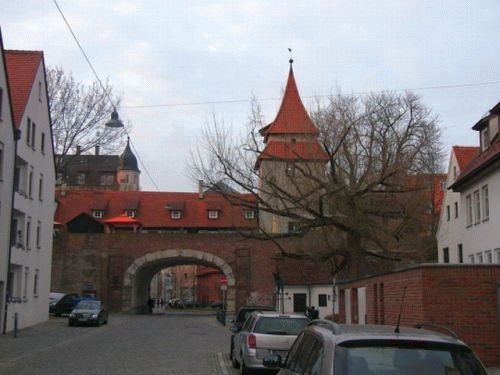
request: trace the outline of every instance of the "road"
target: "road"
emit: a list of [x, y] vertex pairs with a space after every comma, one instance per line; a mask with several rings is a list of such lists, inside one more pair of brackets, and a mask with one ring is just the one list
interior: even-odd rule
[[50, 321], [18, 332], [16, 339], [12, 333], [0, 337], [0, 375], [26, 374], [46, 375], [65, 374], [75, 375], [122, 374], [136, 374], [231, 375], [237, 373], [231, 368], [228, 358], [229, 339], [230, 335], [228, 328], [217, 322], [214, 314], [190, 313], [168, 313], [161, 315], [138, 315], [110, 314], [109, 324], [99, 327], [69, 327], [65, 317], [50, 317]]

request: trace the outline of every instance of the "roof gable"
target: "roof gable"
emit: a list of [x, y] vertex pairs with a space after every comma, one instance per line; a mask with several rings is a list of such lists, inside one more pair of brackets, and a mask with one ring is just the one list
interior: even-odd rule
[[460, 171], [463, 171], [467, 165], [478, 153], [480, 149], [479, 147], [471, 146], [453, 146], [453, 152], [458, 165], [460, 169]]
[[24, 113], [31, 93], [36, 75], [42, 61], [43, 55], [42, 51], [25, 51], [5, 50], [5, 56], [7, 72], [9, 80], [11, 100], [13, 111], [13, 115], [16, 128], [19, 128]]

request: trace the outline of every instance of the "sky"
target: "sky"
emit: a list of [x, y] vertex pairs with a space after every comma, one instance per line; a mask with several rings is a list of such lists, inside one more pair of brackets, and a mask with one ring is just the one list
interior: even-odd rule
[[43, 50], [46, 66], [61, 67], [78, 81], [87, 84], [97, 79], [58, 11], [59, 6], [100, 80], [109, 79], [115, 96], [121, 96], [120, 119], [131, 126], [129, 135], [141, 172], [141, 191], [191, 192], [197, 190], [197, 182], [188, 178], [187, 167], [191, 153], [200, 145], [204, 129], [214, 116], [237, 133], [243, 132], [248, 122], [251, 97], [259, 99], [267, 124], [274, 120], [288, 76], [290, 55], [288, 48], [292, 48], [294, 76], [304, 104], [310, 109], [315, 98], [325, 98], [340, 91], [345, 94], [364, 95], [372, 91], [392, 91], [398, 94], [410, 89], [422, 97], [422, 101], [439, 119], [445, 154], [449, 155], [452, 145], [478, 146], [479, 136], [471, 127], [500, 100], [500, 0], [379, 0], [262, 0], [234, 1], [184, 0], [10, 0], [0, 4], [0, 25], [6, 49]]

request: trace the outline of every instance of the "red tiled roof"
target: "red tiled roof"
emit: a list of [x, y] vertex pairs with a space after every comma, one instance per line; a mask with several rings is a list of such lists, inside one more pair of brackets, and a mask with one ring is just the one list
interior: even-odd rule
[[10, 88], [11, 101], [13, 110], [13, 115], [16, 127], [19, 128], [30, 95], [32, 90], [35, 77], [43, 58], [43, 52], [39, 51], [23, 51], [5, 50], [5, 59]]
[[266, 137], [271, 134], [309, 134], [317, 136], [319, 132], [309, 116], [300, 98], [294, 77], [292, 67], [290, 66], [289, 76], [280, 108], [274, 121], [267, 126], [261, 129], [260, 133]]
[[469, 162], [479, 153], [480, 149], [479, 147], [471, 146], [453, 146], [453, 148], [452, 149], [458, 164], [460, 171], [463, 171]]
[[[124, 214], [130, 201], [137, 200], [139, 204], [134, 218], [146, 228], [206, 228], [210, 229], [225, 228], [257, 228], [257, 219], [245, 219], [245, 212], [250, 208], [230, 204], [228, 200], [218, 193], [205, 193], [203, 199], [199, 199], [199, 193], [142, 192], [100, 191], [70, 190], [63, 193], [58, 192], [56, 197], [58, 202], [54, 220], [65, 224], [84, 212], [90, 216], [96, 202], [107, 202], [103, 214], [102, 221]], [[180, 219], [172, 219], [170, 205], [174, 203], [183, 202], [183, 207]], [[220, 210], [218, 219], [208, 219], [208, 211], [216, 206]], [[238, 195], [243, 200], [253, 201], [250, 195]]]
[[313, 142], [301, 141], [292, 142], [272, 141], [268, 141], [264, 150], [259, 157], [261, 159], [297, 160], [302, 160], [306, 161], [311, 160], [317, 160], [328, 161], [329, 159], [325, 151], [317, 141]]
[[500, 137], [497, 136], [490, 145], [488, 149], [482, 152], [478, 152], [475, 157], [469, 162], [461, 172], [457, 179], [450, 187], [454, 190], [459, 187], [466, 183], [479, 174], [487, 168], [496, 162], [500, 161]]

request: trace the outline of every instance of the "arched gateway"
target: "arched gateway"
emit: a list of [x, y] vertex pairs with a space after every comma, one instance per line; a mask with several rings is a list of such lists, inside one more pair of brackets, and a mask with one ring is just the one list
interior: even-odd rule
[[189, 249], [174, 249], [172, 250], [166, 250], [149, 253], [135, 260], [126, 270], [123, 277], [122, 305], [124, 312], [138, 312], [145, 306], [148, 294], [148, 287], [153, 275], [165, 268], [183, 264], [191, 264], [204, 265], [219, 269], [227, 278], [227, 284], [226, 301], [228, 311], [235, 311], [235, 280], [233, 272], [230, 266], [222, 259], [212, 254], [201, 251]]

